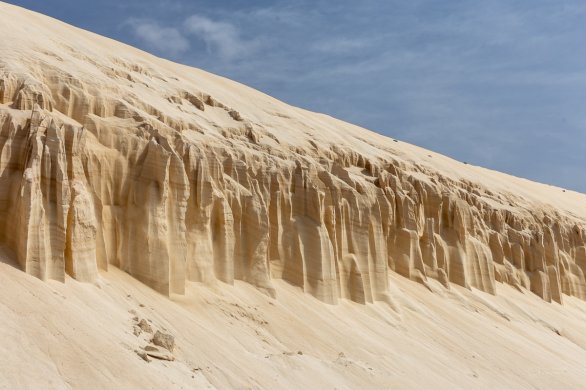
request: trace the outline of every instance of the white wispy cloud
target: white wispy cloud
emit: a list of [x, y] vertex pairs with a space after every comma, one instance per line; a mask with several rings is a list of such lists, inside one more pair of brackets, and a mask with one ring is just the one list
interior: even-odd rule
[[207, 49], [208, 54], [218, 57], [226, 63], [249, 56], [256, 52], [262, 45], [261, 39], [244, 39], [240, 31], [234, 24], [224, 21], [216, 20], [203, 16], [194, 14], [188, 17], [181, 23], [173, 27], [164, 25], [151, 19], [128, 18], [123, 24], [132, 28], [133, 34], [151, 49], [166, 55], [180, 55], [190, 50], [192, 43], [196, 46], [194, 39], [203, 42]]
[[204, 41], [209, 52], [217, 54], [225, 59], [230, 60], [249, 55], [258, 47], [260, 41], [252, 40], [246, 40], [242, 38], [240, 32], [236, 26], [227, 22], [221, 21], [216, 21], [206, 17], [198, 15], [192, 15], [183, 22], [183, 28], [187, 34], [191, 34]]
[[190, 46], [189, 40], [177, 28], [162, 26], [154, 21], [146, 19], [140, 19], [130, 18], [124, 23], [130, 26], [135, 36], [151, 48], [164, 54], [175, 55], [183, 53], [189, 50]]

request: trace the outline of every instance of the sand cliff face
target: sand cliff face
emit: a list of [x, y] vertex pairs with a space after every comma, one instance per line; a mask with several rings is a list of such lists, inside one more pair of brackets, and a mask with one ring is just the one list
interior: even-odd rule
[[389, 300], [389, 272], [394, 272], [426, 285], [431, 278], [449, 288], [451, 283], [495, 294], [495, 283], [501, 282], [534, 292], [547, 301], [562, 301], [563, 294], [586, 298], [586, 212], [573, 204], [586, 204], [586, 197], [466, 165], [323, 116], [293, 108], [240, 85], [198, 70], [174, 64], [40, 16], [16, 12], [15, 8], [0, 3], [2, 17], [0, 55], [0, 242], [13, 252], [23, 270], [42, 279], [64, 280], [66, 273], [81, 281], [92, 281], [112, 264], [164, 294], [183, 294], [186, 281], [246, 281], [273, 295], [273, 279], [283, 279], [329, 304], [345, 298], [361, 303]]

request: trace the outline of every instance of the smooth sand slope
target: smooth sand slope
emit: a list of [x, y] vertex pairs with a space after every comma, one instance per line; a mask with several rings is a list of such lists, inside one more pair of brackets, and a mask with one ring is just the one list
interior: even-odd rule
[[469, 165], [325, 116], [292, 107], [233, 81], [170, 62], [24, 9], [0, 2], [0, 246], [3, 260], [0, 266], [0, 386], [7, 388], [190, 388], [194, 387], [241, 388], [581, 388], [586, 381], [584, 366], [586, 290], [586, 196]]
[[[104, 273], [96, 284], [84, 284], [68, 278], [66, 282], [42, 282], [8, 265], [0, 264], [1, 302], [0, 388], [105, 388], [187, 389], [194, 388], [306, 388], [345, 389], [349, 388], [522, 389], [582, 389], [585, 375], [586, 341], [583, 330], [586, 319], [586, 303], [575, 298], [566, 298], [563, 306], [545, 303], [530, 293], [521, 293], [506, 285], [498, 285], [498, 296], [456, 287], [449, 291], [438, 285], [433, 293], [421, 285], [400, 277], [392, 278], [394, 296], [401, 305], [399, 313], [382, 303], [363, 305], [346, 301], [338, 305], [326, 305], [284, 282], [277, 282], [278, 299], [269, 298], [246, 283], [238, 282], [233, 286], [220, 283], [213, 287], [191, 282], [185, 296], [163, 297], [116, 268]], [[154, 327], [163, 328], [176, 336], [175, 361], [144, 361], [133, 352], [146, 344], [143, 338], [133, 336], [133, 309], [140, 319], [151, 319]]]

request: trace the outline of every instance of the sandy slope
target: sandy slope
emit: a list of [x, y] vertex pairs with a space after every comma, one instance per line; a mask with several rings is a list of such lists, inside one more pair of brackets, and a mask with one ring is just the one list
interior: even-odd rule
[[[586, 375], [583, 324], [586, 319], [586, 303], [568, 297], [564, 305], [546, 304], [534, 295], [521, 293], [505, 285], [499, 285], [499, 296], [457, 288], [432, 292], [420, 285], [401, 278], [393, 279], [394, 293], [403, 307], [398, 312], [381, 303], [366, 306], [348, 302], [336, 306], [326, 305], [285, 283], [278, 284], [279, 300], [269, 298], [243, 282], [230, 286], [220, 283], [213, 287], [191, 283], [185, 296], [163, 297], [115, 268], [104, 274], [94, 286], [73, 281], [44, 283], [6, 264], [0, 264], [0, 317], [2, 321], [0, 328], [0, 388], [145, 388], [149, 389], [172, 388], [390, 388], [495, 389], [500, 388], [581, 389]], [[144, 362], [133, 351], [144, 342], [132, 334], [131, 310], [176, 335], [178, 347], [175, 362]]]

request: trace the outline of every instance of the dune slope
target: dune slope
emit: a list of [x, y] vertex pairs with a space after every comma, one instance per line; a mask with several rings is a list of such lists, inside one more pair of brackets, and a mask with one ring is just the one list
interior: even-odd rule
[[[208, 285], [190, 282], [185, 295], [163, 296], [113, 266], [94, 284], [81, 283], [67, 277], [65, 282], [43, 282], [9, 265], [0, 264], [1, 301], [0, 389], [79, 388], [108, 389], [114, 388], [179, 389], [204, 388], [327, 388], [476, 389], [517, 388], [522, 389], [583, 388], [584, 378], [586, 302], [567, 296], [563, 306], [556, 303], [547, 304], [533, 294], [520, 292], [505, 284], [497, 284], [498, 296], [458, 287], [446, 291], [439, 283], [432, 283], [432, 292], [420, 284], [401, 277], [392, 277], [392, 294], [402, 308], [397, 311], [380, 302], [367, 305], [344, 301], [337, 305], [326, 305], [284, 281], [276, 281], [277, 299], [271, 298], [246, 283]], [[171, 362], [154, 359], [147, 363], [135, 353], [148, 343], [149, 334], [133, 335], [134, 317], [151, 321], [152, 327], [171, 333], [176, 337], [175, 360]]]

